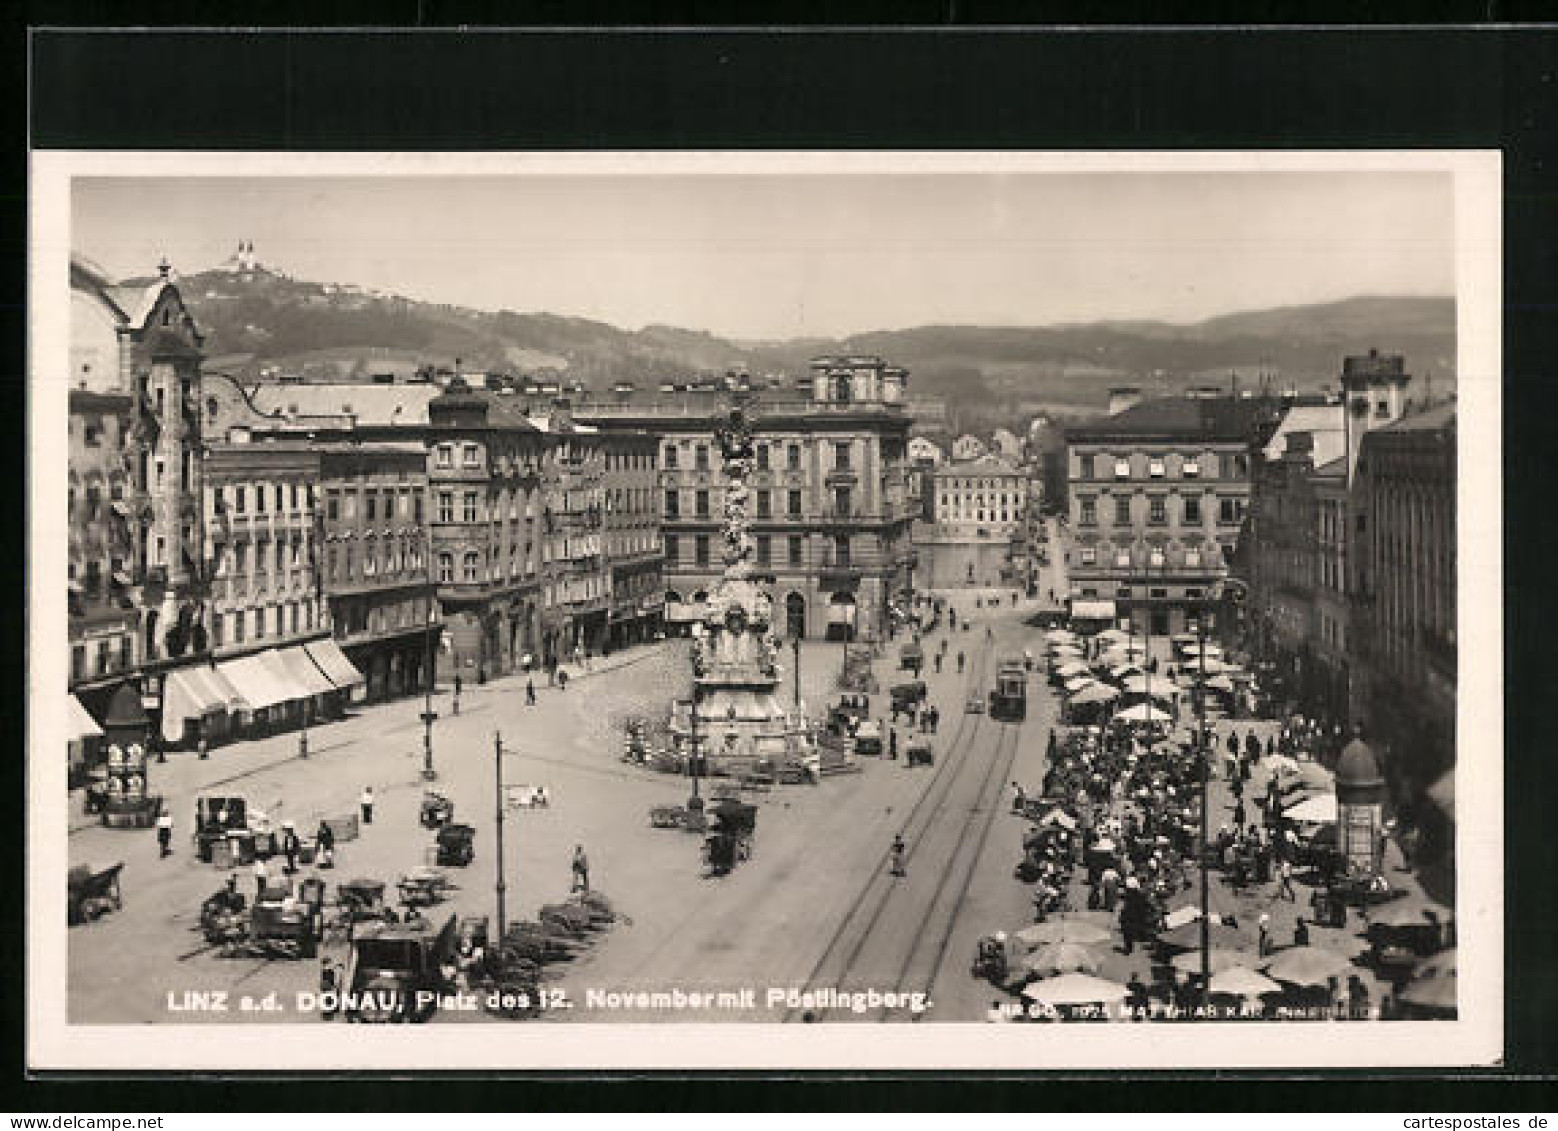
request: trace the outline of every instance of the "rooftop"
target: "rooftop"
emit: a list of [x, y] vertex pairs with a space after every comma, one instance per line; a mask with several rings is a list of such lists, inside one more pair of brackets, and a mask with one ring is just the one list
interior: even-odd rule
[[338, 416], [349, 412], [355, 416], [358, 426], [426, 426], [429, 422], [427, 404], [443, 391], [433, 385], [386, 385], [351, 383], [325, 383], [288, 385], [259, 385], [250, 397], [256, 409], [264, 413], [287, 412], [293, 405], [300, 416]]
[[1346, 454], [1345, 422], [1342, 405], [1299, 405], [1288, 409], [1279, 426], [1264, 449], [1264, 457], [1268, 460], [1279, 460], [1286, 451], [1288, 436], [1293, 433], [1310, 433], [1313, 437], [1313, 459], [1316, 466], [1328, 463]]
[[1251, 439], [1256, 424], [1266, 407], [1259, 399], [1209, 398], [1179, 396], [1148, 399], [1111, 416], [1072, 425], [1067, 428], [1068, 439], [1090, 441], [1118, 438], [1164, 437], [1179, 440], [1208, 440], [1243, 443]]

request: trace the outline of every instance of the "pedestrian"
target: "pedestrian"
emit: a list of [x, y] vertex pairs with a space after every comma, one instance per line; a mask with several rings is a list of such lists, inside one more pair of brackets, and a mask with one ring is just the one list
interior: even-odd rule
[[1246, 826], [1246, 810], [1244, 802], [1241, 795], [1236, 801], [1234, 809], [1234, 821], [1235, 827], [1242, 828]]
[[931, 711], [931, 733], [935, 734], [939, 732], [939, 726], [940, 712], [939, 707], [932, 706]]
[[559, 690], [566, 691], [568, 680], [568, 674], [565, 669], [559, 669], [557, 677]]
[[173, 832], [173, 820], [170, 812], [165, 807], [156, 821], [156, 836], [159, 849], [159, 858], [165, 858], [172, 853], [171, 845]]
[[537, 701], [535, 688], [533, 679], [527, 677], [526, 686], [526, 706], [535, 706]]
[[209, 757], [209, 741], [206, 735], [202, 733], [199, 740], [198, 749], [198, 756], [200, 760], [207, 760]]
[[334, 833], [328, 821], [321, 821], [315, 837], [317, 866], [321, 868], [333, 868], [333, 861]]
[[360, 796], [360, 806], [362, 822], [365, 825], [371, 825], [373, 820], [373, 814], [375, 801], [372, 786], [365, 786]]
[[291, 821], [283, 822], [282, 849], [286, 861], [285, 874], [290, 875], [295, 874], [297, 870], [297, 857], [301, 846]]
[[898, 834], [894, 838], [891, 848], [891, 874], [896, 877], [902, 877], [906, 876], [905, 860], [906, 848], [902, 835]]
[[583, 846], [580, 844], [575, 847], [571, 865], [572, 877], [571, 891], [589, 892], [589, 872], [588, 861]]
[[1270, 929], [1269, 931], [1270, 918], [1268, 914], [1263, 913], [1258, 922], [1258, 955], [1263, 959], [1271, 953]]
[[1025, 793], [1022, 786], [1014, 780], [1011, 784], [1014, 791], [1014, 795], [1012, 807], [1012, 812], [1020, 814], [1024, 812], [1026, 800]]
[[339, 1009], [340, 972], [332, 959], [328, 956], [322, 959], [319, 981], [321, 1018], [325, 1021], [333, 1020]]
[[1279, 870], [1280, 882], [1278, 896], [1287, 900], [1296, 902], [1296, 896], [1292, 884], [1293, 867], [1290, 859], [1284, 859], [1281, 863]]
[[1310, 937], [1308, 926], [1303, 918], [1299, 917], [1295, 922], [1293, 946], [1297, 947], [1308, 946]]
[[963, 674], [965, 667], [965, 654], [961, 649], [957, 655], [957, 666], [959, 674]]
[[256, 884], [256, 902], [264, 898], [267, 885], [268, 871], [266, 861], [262, 858], [256, 857], [252, 869]]
[[942, 668], [942, 661], [943, 657], [941, 652], [937, 652], [934, 656], [935, 674], [941, 674]]
[[890, 727], [889, 732], [888, 754], [889, 760], [896, 760], [898, 751], [898, 744], [897, 735], [895, 727]]

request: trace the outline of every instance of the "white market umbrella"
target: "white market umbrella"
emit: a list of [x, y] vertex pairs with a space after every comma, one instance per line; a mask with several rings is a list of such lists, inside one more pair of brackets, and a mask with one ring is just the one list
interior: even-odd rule
[[1156, 708], [1147, 703], [1141, 703], [1118, 713], [1114, 718], [1133, 723], [1160, 723], [1170, 721], [1172, 716], [1166, 712]]
[[1190, 654], [1196, 654], [1204, 652], [1207, 656], [1222, 655], [1224, 650], [1214, 642], [1209, 641], [1198, 647], [1194, 639], [1188, 642], [1180, 641], [1175, 638], [1180, 649]]
[[1083, 704], [1107, 702], [1119, 696], [1119, 691], [1106, 685], [1098, 683], [1093, 683], [1077, 690], [1070, 701], [1074, 704], [1079, 703]]
[[1297, 823], [1335, 824], [1339, 812], [1335, 793], [1326, 793], [1313, 796], [1286, 810], [1283, 816]]
[[1077, 638], [1074, 633], [1065, 629], [1058, 628], [1047, 631], [1044, 635], [1044, 638], [1049, 641], [1056, 642], [1068, 642], [1073, 641]]
[[1233, 692], [1234, 688], [1232, 681], [1225, 675], [1218, 675], [1206, 681], [1205, 686], [1211, 689], [1229, 693]]
[[1086, 663], [1079, 660], [1069, 660], [1059, 665], [1056, 669], [1057, 674], [1068, 675], [1075, 673], [1083, 673], [1091, 671]]
[[1134, 674], [1143, 674], [1143, 669], [1139, 665], [1132, 663], [1122, 664], [1111, 669], [1109, 674], [1114, 678], [1119, 679], [1125, 679]]
[[1067, 942], [1090, 945], [1108, 942], [1112, 937], [1109, 930], [1095, 923], [1083, 919], [1062, 917], [1031, 925], [1015, 932], [1015, 938], [1025, 946], [1033, 948], [1050, 943]]
[[1135, 695], [1147, 695], [1167, 701], [1173, 699], [1174, 687], [1164, 676], [1150, 679], [1144, 675], [1134, 675], [1124, 680], [1124, 692]]
[[1252, 997], [1268, 993], [1279, 992], [1283, 989], [1278, 983], [1244, 966], [1234, 966], [1212, 976], [1209, 987], [1211, 993], [1243, 997]]
[[1281, 774], [1296, 774], [1300, 772], [1300, 765], [1297, 760], [1289, 755], [1279, 753], [1269, 756], [1267, 760], [1269, 765]]
[[1267, 975], [1279, 981], [1308, 986], [1325, 985], [1331, 977], [1339, 977], [1353, 970], [1351, 959], [1337, 953], [1312, 946], [1301, 946], [1282, 950], [1265, 964]]
[[1088, 676], [1078, 676], [1066, 680], [1063, 686], [1067, 695], [1074, 695], [1096, 684], [1097, 681]]
[[1095, 635], [1100, 639], [1115, 639], [1124, 640], [1129, 638], [1129, 634], [1116, 627], [1104, 630]]
[[1129, 991], [1119, 984], [1081, 972], [1070, 972], [1032, 984], [1023, 990], [1023, 996], [1036, 1002], [1053, 1005], [1079, 1005], [1117, 1002], [1128, 996]]

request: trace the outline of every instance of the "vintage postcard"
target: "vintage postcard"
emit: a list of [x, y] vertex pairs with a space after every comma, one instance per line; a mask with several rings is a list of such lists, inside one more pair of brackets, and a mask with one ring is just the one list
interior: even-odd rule
[[290, 154], [34, 152], [30, 316], [29, 1063], [38, 1070], [1359, 1067], [1496, 1065], [1503, 1051], [1499, 154], [1489, 152]]

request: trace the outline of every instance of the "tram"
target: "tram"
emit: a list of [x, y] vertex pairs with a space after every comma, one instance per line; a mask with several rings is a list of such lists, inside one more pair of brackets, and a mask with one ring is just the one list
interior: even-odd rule
[[1026, 714], [1027, 672], [1023, 661], [1020, 657], [1001, 660], [998, 666], [994, 689], [990, 692], [988, 714], [992, 719], [1000, 721], [1022, 721]]

